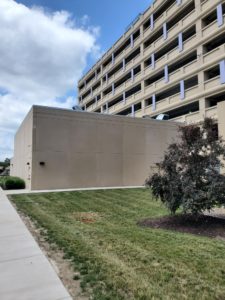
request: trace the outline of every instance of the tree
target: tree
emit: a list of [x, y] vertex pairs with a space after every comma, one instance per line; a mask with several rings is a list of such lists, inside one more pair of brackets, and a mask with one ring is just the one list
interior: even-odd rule
[[9, 166], [10, 166], [10, 159], [9, 158], [5, 158], [5, 160], [4, 161], [0, 161], [0, 166], [3, 166], [5, 168]]
[[4, 162], [8, 167], [10, 164], [10, 159], [9, 158], [5, 158]]
[[146, 185], [152, 190], [153, 196], [161, 200], [174, 215], [180, 207], [184, 213], [199, 214], [206, 210], [211, 210], [213, 207], [225, 204], [225, 176], [220, 173], [220, 169], [224, 166], [221, 159], [225, 159], [225, 146], [221, 137], [219, 137], [216, 129], [216, 123], [212, 118], [207, 118], [199, 125], [179, 126], [179, 138], [178, 142], [170, 144], [162, 162], [156, 164], [157, 172], [155, 173], [146, 180]]

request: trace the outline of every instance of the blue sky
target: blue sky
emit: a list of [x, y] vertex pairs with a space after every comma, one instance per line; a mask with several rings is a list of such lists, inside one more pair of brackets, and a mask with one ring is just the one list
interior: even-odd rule
[[[35, 5], [40, 6], [52, 11], [56, 11], [65, 10], [71, 12], [75, 18], [80, 19], [86, 14], [90, 19], [88, 24], [95, 26], [100, 26], [100, 35], [97, 40], [103, 52], [109, 49], [115, 41], [124, 33], [127, 26], [135, 19], [137, 15], [145, 10], [153, 2], [149, 0], [82, 0], [20, 0], [16, 2], [22, 3], [30, 7]], [[88, 67], [83, 71], [86, 71], [92, 66], [95, 61], [93, 58], [89, 57], [88, 62]]]

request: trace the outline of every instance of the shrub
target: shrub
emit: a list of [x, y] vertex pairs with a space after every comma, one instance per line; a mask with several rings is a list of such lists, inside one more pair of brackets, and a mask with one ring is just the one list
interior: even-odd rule
[[201, 126], [193, 125], [183, 126], [179, 128], [180, 140], [176, 143], [171, 144], [165, 154], [163, 161], [157, 164], [158, 171], [146, 180], [146, 185], [151, 188], [153, 195], [162, 201], [173, 214], [180, 208], [186, 213], [198, 214], [211, 209], [216, 206], [225, 205], [225, 176], [220, 173], [220, 167], [225, 167], [220, 158], [225, 158], [225, 147], [222, 139], [218, 135], [217, 130], [215, 130], [216, 123], [213, 119], [207, 118], [202, 122]]
[[25, 187], [25, 181], [22, 179], [18, 177], [14, 177], [8, 176], [6, 177], [0, 181], [0, 184], [2, 188], [6, 190], [19, 189], [24, 189]]
[[0, 176], [0, 186], [3, 190], [4, 188], [4, 184], [7, 177], [5, 176]]

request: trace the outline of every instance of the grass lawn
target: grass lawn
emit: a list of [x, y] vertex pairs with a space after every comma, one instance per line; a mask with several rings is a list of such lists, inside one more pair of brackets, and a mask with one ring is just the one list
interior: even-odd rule
[[150, 217], [157, 217], [168, 214], [161, 204], [152, 200], [149, 191], [144, 189], [121, 190], [109, 190], [51, 193], [23, 195], [15, 195], [11, 196], [12, 201], [16, 204], [17, 208], [37, 222], [38, 225], [46, 229], [43, 233], [49, 241], [57, 244], [73, 262], [75, 270], [81, 272], [81, 286], [90, 292], [92, 299], [101, 300], [138, 299], [142, 300], [149, 299], [225, 299], [225, 242], [214, 239], [158, 229], [142, 228], [136, 225], [138, 220]]

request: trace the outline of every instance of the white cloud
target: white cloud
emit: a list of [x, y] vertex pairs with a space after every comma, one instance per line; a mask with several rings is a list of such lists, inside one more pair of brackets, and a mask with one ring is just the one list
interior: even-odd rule
[[[12, 0], [0, 0], [0, 39], [1, 43], [0, 52], [0, 159], [4, 158], [12, 155], [12, 144], [13, 136], [20, 123], [32, 105], [34, 104], [63, 107], [71, 107], [74, 103], [75, 99], [69, 98], [61, 102], [57, 99], [64, 96], [69, 91], [73, 90], [86, 65], [87, 56], [91, 54], [96, 58], [99, 54], [99, 47], [96, 43], [96, 39], [99, 33], [99, 28], [84, 25], [89, 21], [87, 15], [81, 20], [82, 26], [76, 25], [76, 22], [68, 12], [62, 11], [51, 13], [45, 11], [41, 8], [29, 8]], [[4, 91], [1, 95], [1, 90]]]

